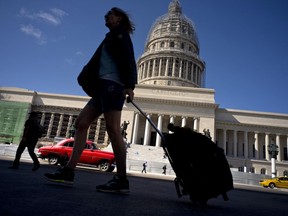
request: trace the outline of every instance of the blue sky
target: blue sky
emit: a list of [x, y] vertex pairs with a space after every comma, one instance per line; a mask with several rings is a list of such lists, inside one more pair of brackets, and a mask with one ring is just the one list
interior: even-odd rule
[[[128, 11], [136, 26], [136, 31], [132, 38], [134, 45], [136, 59], [140, 57], [143, 51], [147, 35], [156, 18], [168, 12], [169, 0], [39, 0], [0, 0], [0, 27], [1, 31], [0, 50], [0, 86], [23, 88], [40, 92], [77, 95], [85, 95], [77, 83], [76, 78], [82, 68], [90, 58], [108, 30], [105, 26], [103, 16], [111, 7], [116, 6]], [[200, 43], [200, 56], [206, 63], [206, 88], [216, 89], [215, 101], [223, 108], [282, 113], [288, 114], [287, 86], [288, 78], [288, 0], [180, 0], [183, 13], [194, 22]]]

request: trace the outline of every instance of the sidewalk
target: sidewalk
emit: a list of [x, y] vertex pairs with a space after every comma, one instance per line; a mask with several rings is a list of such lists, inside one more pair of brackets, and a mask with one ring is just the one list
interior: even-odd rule
[[[13, 157], [14, 159], [16, 152], [16, 151], [18, 147], [18, 145], [14, 144], [0, 144], [0, 156]], [[30, 159], [32, 161], [29, 155], [27, 148], [26, 148], [23, 153], [21, 159], [23, 158], [24, 159]], [[35, 150], [36, 152], [36, 149]]]

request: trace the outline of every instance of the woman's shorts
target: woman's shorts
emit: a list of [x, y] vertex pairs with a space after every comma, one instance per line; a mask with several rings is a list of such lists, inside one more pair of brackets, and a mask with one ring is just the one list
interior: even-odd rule
[[112, 111], [120, 111], [122, 110], [125, 99], [124, 88], [123, 86], [115, 82], [108, 80], [101, 80], [100, 79], [99, 84], [96, 88], [97, 93], [95, 97], [91, 98], [87, 105], [89, 105], [95, 107], [100, 113], [104, 113]]

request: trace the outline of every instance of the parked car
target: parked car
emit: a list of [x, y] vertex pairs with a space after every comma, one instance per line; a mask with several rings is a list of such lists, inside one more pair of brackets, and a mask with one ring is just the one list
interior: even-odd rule
[[260, 180], [259, 184], [264, 187], [268, 187], [273, 188], [277, 187], [278, 188], [288, 188], [288, 177], [284, 176], [280, 177], [277, 177], [269, 179], [266, 179]]
[[[115, 158], [114, 153], [97, 149], [96, 145], [91, 141], [87, 140], [85, 148], [82, 153], [78, 165], [94, 166], [99, 167], [100, 171], [107, 172], [112, 172], [115, 167]], [[65, 165], [71, 156], [74, 144], [74, 139], [69, 137], [68, 139], [64, 139], [58, 142], [56, 145], [46, 146], [39, 148], [37, 155], [40, 158], [44, 159], [48, 159], [49, 164], [54, 165], [60, 164]]]

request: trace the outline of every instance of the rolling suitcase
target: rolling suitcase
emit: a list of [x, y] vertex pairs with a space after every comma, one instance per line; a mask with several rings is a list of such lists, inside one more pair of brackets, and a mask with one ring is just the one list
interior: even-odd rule
[[228, 200], [227, 192], [233, 188], [233, 180], [229, 165], [224, 153], [223, 149], [219, 148], [211, 139], [204, 135], [193, 131], [189, 128], [184, 128], [176, 126], [170, 123], [167, 128], [174, 133], [165, 135], [159, 130], [155, 125], [138, 106], [128, 96], [127, 102], [133, 104], [144, 117], [148, 120], [151, 125], [161, 137], [163, 150], [169, 161], [176, 175], [176, 177], [174, 181], [178, 197], [182, 197], [182, 195], [188, 195], [193, 204], [202, 206], [206, 206], [209, 199], [219, 197], [217, 196], [222, 195], [224, 200]]

